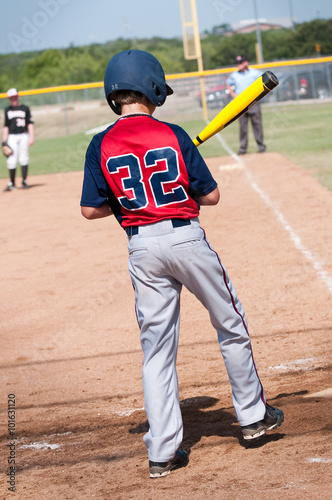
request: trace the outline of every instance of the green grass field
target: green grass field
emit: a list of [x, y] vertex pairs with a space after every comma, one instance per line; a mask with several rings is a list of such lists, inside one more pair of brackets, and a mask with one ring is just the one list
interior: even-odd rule
[[[268, 151], [273, 151], [282, 154], [294, 163], [308, 170], [324, 185], [332, 191], [332, 103], [328, 102], [294, 105], [262, 106], [263, 118], [264, 136]], [[30, 150], [31, 157], [29, 171], [29, 175], [63, 172], [83, 169], [85, 151], [92, 137], [82, 133], [65, 137], [49, 139], [39, 139]], [[200, 147], [201, 154], [205, 157], [228, 155], [218, 140], [214, 137]], [[238, 151], [238, 123], [234, 122], [221, 133], [228, 145], [236, 152]], [[184, 122], [180, 123], [193, 139], [206, 125], [203, 120]], [[257, 152], [256, 144], [250, 126], [249, 144], [248, 153]], [[3, 159], [0, 169], [0, 177], [5, 178], [9, 175]], [[216, 112], [208, 117], [211, 119], [218, 113]]]
[[[280, 153], [296, 164], [308, 170], [324, 185], [332, 191], [332, 103], [328, 102], [293, 105], [262, 106], [263, 117], [264, 139], [267, 146], [267, 151], [272, 151]], [[199, 148], [203, 156], [222, 156], [226, 154], [217, 138], [211, 138]], [[233, 151], [237, 152], [239, 147], [238, 130], [238, 123], [235, 122], [221, 132], [224, 139]], [[204, 126], [204, 121], [181, 123], [191, 137], [195, 137]], [[250, 126], [248, 153], [258, 152], [250, 124]], [[216, 115], [210, 115], [210, 120]]]

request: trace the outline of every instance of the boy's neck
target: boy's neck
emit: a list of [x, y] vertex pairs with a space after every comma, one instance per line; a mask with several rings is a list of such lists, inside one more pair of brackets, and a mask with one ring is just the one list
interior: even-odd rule
[[155, 109], [155, 106], [151, 103], [150, 102], [146, 104], [144, 103], [139, 103], [127, 104], [123, 105], [121, 111], [121, 115], [133, 114], [138, 113], [145, 113], [151, 115], [152, 115]]

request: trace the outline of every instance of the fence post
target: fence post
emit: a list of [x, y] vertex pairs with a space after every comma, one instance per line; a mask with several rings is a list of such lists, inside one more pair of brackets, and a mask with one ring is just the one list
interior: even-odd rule
[[313, 70], [313, 66], [311, 65], [310, 64], [309, 68], [311, 83], [311, 84], [313, 90], [312, 94], [312, 98], [316, 98], [319, 97], [317, 93], [317, 91], [315, 79]]
[[[66, 92], [63, 92], [63, 102], [64, 120], [65, 126], [66, 136], [69, 136], [70, 134], [70, 130], [68, 117], [67, 108], [66, 96]], [[60, 101], [62, 104], [61, 94], [60, 96]]]
[[332, 89], [331, 76], [328, 62], [326, 65], [325, 63], [325, 68], [327, 77], [327, 81], [328, 85], [329, 95], [332, 96]]

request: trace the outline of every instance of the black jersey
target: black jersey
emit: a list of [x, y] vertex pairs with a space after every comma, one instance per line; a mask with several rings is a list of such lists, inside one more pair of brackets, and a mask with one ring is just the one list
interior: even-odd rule
[[18, 106], [10, 106], [5, 109], [5, 121], [4, 125], [9, 128], [9, 134], [18, 134], [23, 133], [28, 131], [28, 124], [33, 123], [33, 120], [28, 106], [21, 104]]

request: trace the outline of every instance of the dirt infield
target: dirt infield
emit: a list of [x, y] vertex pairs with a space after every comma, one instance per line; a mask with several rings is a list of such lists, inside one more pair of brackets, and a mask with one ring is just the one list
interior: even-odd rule
[[[187, 291], [183, 291], [178, 370], [185, 433], [183, 446], [190, 454], [189, 466], [159, 480], [149, 480], [147, 457], [142, 438], [147, 429], [141, 382], [142, 356], [134, 310], [134, 298], [127, 269], [126, 236], [113, 218], [88, 222], [80, 216], [79, 203], [82, 179], [82, 172], [30, 177], [31, 190], [4, 193], [5, 178], [0, 185], [2, 283], [0, 290], [1, 385], [0, 442], [1, 499], [151, 499], [191, 499], [264, 500], [269, 498], [298, 499], [332, 499], [331, 400], [332, 264], [332, 195], [307, 173], [275, 153], [244, 156], [244, 169], [229, 157], [208, 159], [208, 163], [221, 188], [222, 200], [217, 207], [203, 207], [200, 219], [214, 248], [218, 251], [243, 303], [249, 324], [257, 367], [269, 402], [285, 411], [285, 422], [281, 428], [271, 432], [254, 446], [245, 446], [232, 407], [230, 387], [216, 337], [205, 310]], [[15, 395], [15, 409], [8, 415], [8, 395]], [[9, 476], [9, 458], [15, 458], [15, 475]], [[15, 487], [15, 493], [8, 491], [10, 478]]]

